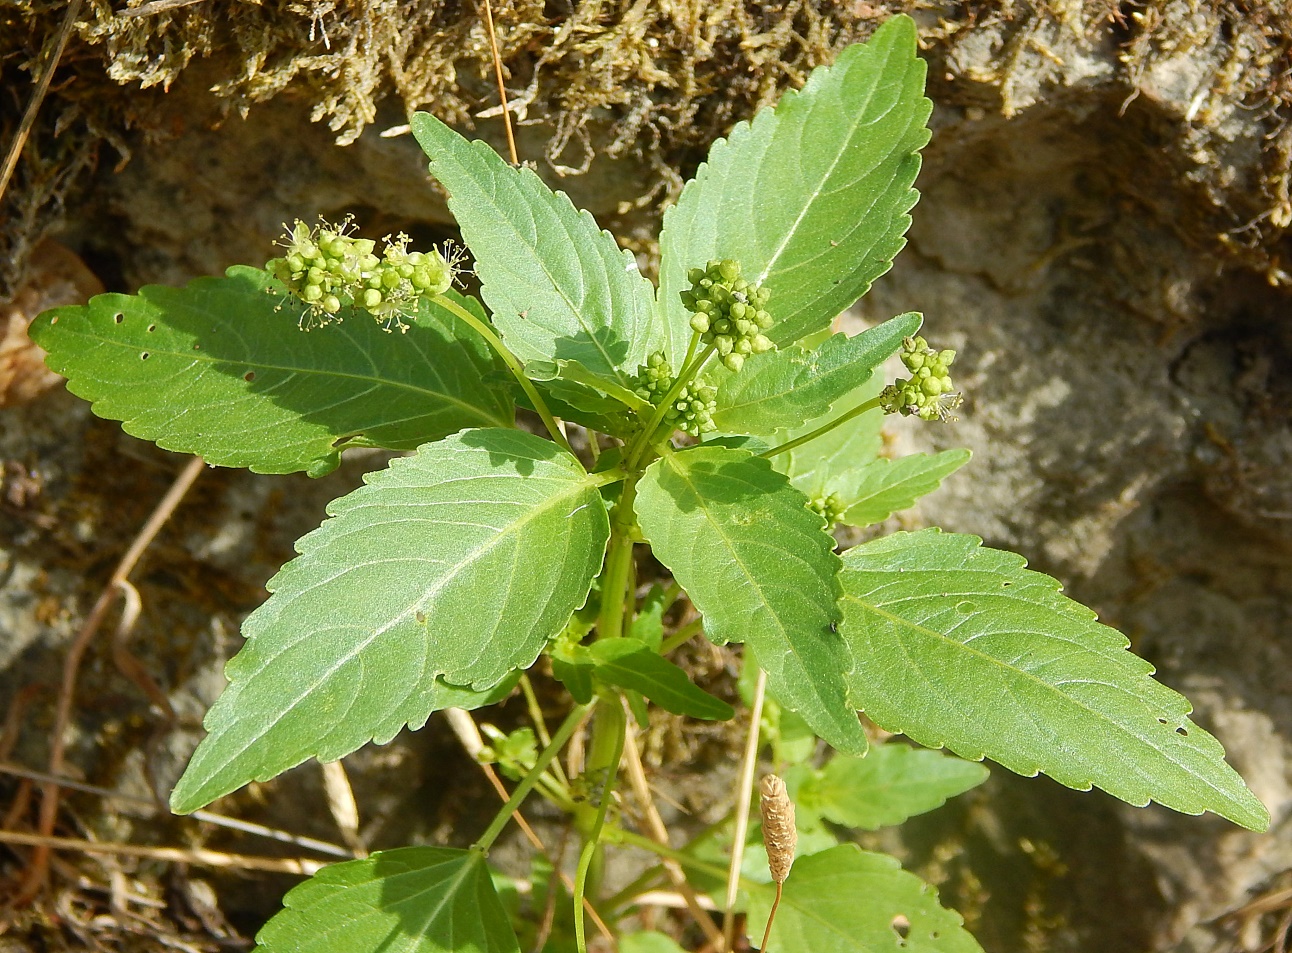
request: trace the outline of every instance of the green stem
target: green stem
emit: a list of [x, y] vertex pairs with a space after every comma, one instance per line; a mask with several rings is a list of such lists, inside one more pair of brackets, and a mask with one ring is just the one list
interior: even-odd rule
[[693, 638], [703, 628], [703, 618], [698, 618], [678, 629], [675, 634], [661, 644], [660, 655], [667, 655], [681, 645]]
[[593, 823], [584, 833], [584, 843], [577, 866], [574, 888], [575, 926], [576, 948], [579, 953], [587, 953], [583, 907], [590, 871], [597, 855], [608, 809], [613, 800], [614, 787], [625, 738], [626, 722], [622, 701], [616, 696], [598, 700], [593, 729], [591, 749], [586, 773], [593, 783], [600, 783], [600, 796], [598, 808]]
[[573, 453], [569, 443], [557, 424], [551, 412], [531, 381], [526, 377], [520, 363], [491, 328], [477, 317], [444, 295], [435, 295], [431, 300], [452, 313], [480, 334], [501, 358], [535, 408], [552, 438], [556, 443], [568, 452]]
[[533, 767], [520, 783], [481, 837], [472, 845], [472, 849], [487, 852], [525, 798], [543, 775], [548, 766], [567, 742], [592, 708], [592, 703], [574, 708], [555, 732], [551, 742], [539, 755]]
[[598, 639], [623, 636], [625, 618], [631, 619], [632, 607], [629, 602], [632, 596], [629, 586], [633, 565], [633, 534], [635, 523], [634, 507], [636, 487], [636, 477], [628, 477], [624, 481], [620, 497], [611, 513], [611, 535], [601, 593], [601, 606], [598, 622]]
[[[544, 719], [539, 701], [527, 673], [522, 673], [519, 683], [523, 693], [530, 718], [537, 734], [540, 744], [547, 746], [552, 742]], [[559, 758], [553, 762], [552, 771], [555, 778], [563, 785], [568, 784], [568, 780], [564, 773]]]
[[857, 406], [824, 425], [809, 433], [758, 454], [763, 458], [769, 458], [779, 454], [796, 448], [825, 434], [860, 415], [881, 406], [881, 399], [877, 397]]
[[694, 332], [682, 370], [678, 375], [674, 383], [665, 396], [657, 405], [645, 428], [636, 440], [626, 457], [626, 468], [630, 470], [635, 469], [646, 449], [651, 445], [652, 437], [662, 421], [667, 409], [673, 402], [681, 391], [692, 379], [716, 350], [716, 345], [711, 344], [697, 357], [692, 358], [700, 340], [700, 332]]
[[631, 831], [617, 828], [607, 834], [607, 842], [619, 842], [640, 848], [661, 857], [673, 860], [685, 867], [723, 879], [727, 877], [727, 869], [719, 865], [698, 859], [680, 850], [659, 843], [649, 838]]

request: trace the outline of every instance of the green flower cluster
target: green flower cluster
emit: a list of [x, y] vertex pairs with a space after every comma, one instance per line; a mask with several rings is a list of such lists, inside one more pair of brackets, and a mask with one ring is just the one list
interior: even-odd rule
[[693, 329], [701, 334], [703, 343], [714, 345], [724, 365], [732, 371], [739, 371], [747, 355], [771, 350], [775, 345], [762, 333], [773, 325], [773, 317], [764, 309], [771, 293], [766, 289], [754, 286], [740, 277], [740, 264], [733, 260], [709, 261], [707, 268], [692, 268], [688, 274], [692, 288], [679, 293], [683, 304], [694, 315], [690, 322]]
[[375, 241], [347, 234], [346, 225], [335, 227], [323, 223], [311, 229], [298, 219], [283, 245], [287, 253], [266, 263], [266, 270], [283, 283], [293, 295], [310, 306], [312, 315], [326, 323], [346, 305], [366, 310], [391, 325], [404, 329], [401, 317], [411, 309], [418, 297], [438, 295], [448, 290], [454, 278], [456, 261], [446, 259], [437, 249], [427, 253], [407, 251], [408, 235], [386, 236], [380, 257], [375, 252]]
[[885, 412], [917, 416], [925, 420], [951, 420], [949, 412], [961, 403], [960, 395], [952, 392], [953, 384], [948, 370], [957, 355], [954, 350], [947, 349], [936, 351], [929, 347], [925, 339], [919, 336], [905, 339], [900, 357], [913, 376], [909, 379], [899, 378], [880, 393], [881, 405]]
[[[663, 417], [661, 428], [667, 432], [679, 429], [693, 436], [716, 429], [712, 416], [716, 406], [717, 389], [713, 386], [693, 381], [683, 387], [672, 400]], [[676, 381], [669, 363], [661, 351], [650, 355], [637, 374], [635, 391], [638, 396], [656, 406], [665, 397]]]
[[832, 493], [827, 496], [814, 499], [808, 504], [808, 508], [822, 516], [826, 523], [827, 529], [838, 523], [846, 511], [847, 507], [843, 499], [837, 493]]

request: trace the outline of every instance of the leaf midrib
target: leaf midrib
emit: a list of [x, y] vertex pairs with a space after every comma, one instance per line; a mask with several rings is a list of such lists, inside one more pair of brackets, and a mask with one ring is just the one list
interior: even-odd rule
[[[430, 590], [424, 590], [418, 602], [391, 618], [389, 622], [373, 630], [367, 637], [338, 659], [286, 706], [279, 706], [273, 722], [262, 731], [255, 734], [222, 760], [227, 765], [240, 756], [297, 707], [321, 685], [383, 634], [418, 611]], [[435, 591], [441, 590], [448, 581], [461, 573], [468, 565], [476, 562], [501, 540], [514, 534], [516, 528], [527, 524], [539, 514], [546, 514], [557, 502], [593, 486], [586, 479], [570, 488], [570, 493], [558, 494], [545, 500], [543, 505], [534, 508], [490, 538], [454, 565], [452, 571], [440, 574]], [[277, 655], [270, 657], [251, 677], [264, 669]], [[208, 780], [220, 775], [217, 770]], [[436, 673], [437, 679], [443, 673]]]
[[[1057, 696], [1076, 708], [1088, 713], [1097, 721], [1111, 726], [1116, 734], [1128, 737], [1139, 744], [1146, 745], [1156, 751], [1190, 778], [1200, 781], [1227, 802], [1238, 807], [1238, 802], [1229, 794], [1204, 777], [1195, 773], [1165, 750], [1155, 745], [1075, 698], [1063, 692], [1056, 686], [1028, 672], [1010, 665], [962, 642], [950, 638], [937, 631], [884, 610], [848, 592], [845, 585], [843, 599], [853, 602], [869, 612], [940, 641], [949, 646], [953, 646], [993, 664], [1004, 672], [1015, 673], [1022, 678], [1042, 687], [1049, 693]], [[912, 664], [913, 670], [919, 671], [917, 660], [912, 657], [905, 640], [901, 639], [902, 652]], [[1122, 690], [1120, 686], [1100, 682], [1110, 687]], [[1028, 706], [1019, 706], [1021, 710], [1030, 713]], [[1138, 700], [1140, 696], [1127, 692]], [[1143, 676], [1131, 676], [1138, 679]], [[1150, 795], [1153, 800], [1159, 799]], [[1084, 774], [1090, 773], [1089, 768]]]
[[[615, 376], [619, 383], [627, 385], [629, 379], [619, 368], [595, 333], [596, 329], [586, 321], [581, 308], [575, 304], [547, 265], [546, 256], [542, 255], [536, 243], [530, 242], [508, 215], [497, 216], [517, 237], [525, 248], [530, 251], [559, 297], [564, 303]], [[561, 214], [565, 209], [560, 200], [564, 194], [552, 190], [550, 199], [540, 191], [539, 196], [547, 201], [547, 205], [558, 221], [565, 236], [577, 250], [581, 247], [575, 235], [571, 232], [565, 219]], [[599, 249], [592, 249], [593, 253], [603, 268], [602, 275], [606, 278], [605, 291], [613, 301], [614, 296], [610, 287], [609, 271], [605, 269], [606, 263]], [[488, 162], [483, 162], [486, 171], [495, 182], [499, 180], [496, 173], [488, 169]], [[569, 209], [573, 210], [576, 219], [580, 218], [579, 210], [565, 197]], [[451, 207], [458, 203], [451, 195], [449, 203], [456, 218], [458, 209]], [[633, 292], [635, 313], [640, 295]], [[531, 220], [538, 230], [539, 223], [530, 215]], [[581, 265], [583, 261], [582, 255], [575, 253]], [[435, 166], [436, 160], [432, 157], [430, 165]], [[512, 295], [503, 291], [510, 301]], [[465, 169], [465, 165], [459, 162], [459, 167]], [[553, 333], [552, 329], [545, 328], [549, 333]], [[516, 191], [525, 191], [517, 186]], [[588, 298], [585, 294], [584, 305]], [[594, 230], [598, 230], [594, 222]]]
[[[171, 350], [164, 347], [148, 347], [149, 353], [158, 356], [184, 358], [194, 364], [204, 364], [214, 371], [216, 364], [240, 365], [251, 369], [282, 372], [286, 374], [350, 380], [409, 392], [420, 396], [439, 399], [475, 414], [485, 421], [510, 429], [512, 421], [490, 416], [481, 408], [454, 396], [408, 382], [350, 372], [305, 368], [269, 363], [263, 360], [232, 358], [218, 358], [207, 352], [183, 350]], [[145, 345], [129, 345], [117, 339], [105, 337], [94, 331], [72, 331], [78, 336], [128, 352], [137, 350]]]
[[[779, 247], [773, 252], [754, 284], [765, 281], [807, 215], [819, 198], [826, 182], [830, 177], [853, 141], [865, 112], [874, 96], [878, 83], [891, 57], [885, 55], [874, 82], [870, 83], [863, 102], [854, 111], [848, 134], [843, 140], [847, 145], [839, 149], [824, 174], [819, 177], [811, 193], [811, 198], [804, 202], [794, 222], [785, 232]], [[800, 117], [799, 128], [803, 128], [803, 117]], [[857, 62], [861, 62], [862, 56], [858, 55]], [[849, 68], [856, 68], [856, 64], [851, 64]]]
[[[682, 470], [677, 469], [675, 457], [668, 457], [667, 461], [696, 498], [699, 510], [705, 514], [706, 520], [726, 546], [732, 557], [733, 561], [754, 586], [765, 606], [768, 605], [763, 588], [757, 584], [755, 576], [748, 571], [745, 562], [738, 556], [730, 537], [722, 531], [721, 526], [711, 516], [704, 497], [699, 491], [696, 485], [686, 478]], [[767, 613], [775, 620], [777, 629], [781, 632], [785, 642], [790, 648], [797, 663], [804, 672], [810, 671], [803, 660], [800, 650], [795, 641], [790, 638], [788, 629], [781, 623], [778, 615], [774, 611]], [[826, 699], [815, 692], [815, 684], [813, 693], [827, 709]]]

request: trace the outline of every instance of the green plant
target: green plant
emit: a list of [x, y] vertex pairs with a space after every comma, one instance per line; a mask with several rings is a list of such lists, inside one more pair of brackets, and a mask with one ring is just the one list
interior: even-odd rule
[[[268, 586], [273, 596], [244, 623], [246, 642], [171, 803], [181, 813], [314, 757], [326, 761], [423, 724], [435, 710], [493, 705], [545, 654], [575, 705], [550, 739], [495, 733], [488, 754], [520, 781], [512, 798], [470, 850], [410, 847], [327, 868], [294, 890], [258, 940], [267, 950], [519, 949], [485, 857], [520, 802], [534, 787], [570, 814], [583, 842], [573, 894], [559, 900], [583, 949], [585, 898], [614, 925], [655, 880], [649, 875], [608, 898], [598, 888], [601, 849], [628, 842], [686, 869], [700, 889], [717, 889], [724, 870], [714, 852], [747, 839], [725, 827], [679, 851], [633, 832], [612, 807], [631, 718], [645, 720], [647, 701], [679, 715], [725, 720], [735, 713], [665, 657], [699, 628], [666, 633], [662, 618], [685, 592], [715, 643], [744, 643], [746, 682], [763, 737], [800, 803], [800, 859], [786, 884], [779, 943], [785, 952], [891, 946], [903, 917], [907, 946], [950, 951], [978, 949], [955, 915], [894, 861], [837, 842], [830, 826], [892, 825], [982, 781], [984, 756], [1014, 771], [1195, 814], [1210, 810], [1252, 829], [1265, 829], [1269, 815], [1224, 760], [1219, 743], [1188, 720], [1189, 702], [1151, 679], [1152, 667], [1019, 557], [937, 529], [888, 535], [837, 554], [831, 524], [872, 525], [912, 503], [969, 459], [966, 451], [881, 460], [877, 427], [885, 411], [939, 419], [955, 404], [948, 369], [955, 356], [918, 338], [921, 315], [904, 314], [853, 337], [828, 332], [833, 319], [887, 269], [904, 242], [929, 112], [912, 21], [898, 17], [719, 143], [664, 220], [659, 293], [607, 233], [537, 178], [423, 114], [412, 123], [473, 255], [484, 304], [451, 290], [454, 255], [409, 252], [402, 237], [378, 246], [334, 226], [296, 227], [267, 271], [240, 267], [179, 289], [152, 287], [50, 312], [32, 331], [70, 387], [132, 433], [219, 464], [268, 473], [331, 471], [347, 446], [409, 451], [339, 501]], [[745, 863], [740, 906], [759, 924], [775, 898], [765, 872]], [[673, 577], [638, 604], [634, 550], [646, 544]], [[867, 742], [858, 709], [884, 728], [965, 758]], [[581, 775], [568, 776], [555, 757], [587, 718], [592, 730]], [[881, 389], [872, 372], [897, 352], [911, 375]], [[515, 427], [516, 405], [535, 410], [550, 440]], [[625, 949], [669, 946], [659, 934], [627, 934]], [[838, 752], [820, 767], [809, 763], [820, 737]], [[577, 454], [557, 418], [581, 426]]]

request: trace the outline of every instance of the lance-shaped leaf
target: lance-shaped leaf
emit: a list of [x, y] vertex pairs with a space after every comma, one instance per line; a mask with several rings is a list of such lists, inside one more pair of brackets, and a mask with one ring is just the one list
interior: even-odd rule
[[67, 377], [70, 391], [93, 402], [97, 415], [122, 421], [125, 431], [171, 450], [196, 453], [212, 464], [249, 468], [266, 474], [305, 470], [316, 477], [335, 468], [344, 446], [369, 446], [405, 450], [469, 427], [512, 425], [512, 409], [504, 389], [489, 386], [484, 379], [496, 364], [477, 334], [444, 309], [425, 300], [406, 319], [407, 333], [388, 333], [366, 312], [345, 312], [343, 321], [305, 332], [298, 326], [299, 306], [269, 291], [279, 286], [262, 271], [238, 265], [223, 278], [199, 278], [183, 288], [147, 286], [137, 295], [104, 294], [83, 305], [48, 311], [32, 324], [31, 336], [49, 352], [48, 365]]
[[[797, 859], [786, 881], [773, 932], [776, 950], [786, 953], [874, 953], [899, 949], [908, 953], [982, 953], [980, 946], [963, 927], [960, 915], [939, 905], [936, 890], [900, 868], [896, 860], [886, 855], [866, 852], [854, 845], [847, 844]], [[772, 885], [749, 887], [748, 921], [752, 932], [764, 925], [776, 894]]]
[[940, 807], [948, 799], [971, 789], [987, 779], [989, 772], [982, 764], [898, 743], [873, 746], [865, 758], [834, 757], [823, 768], [810, 774], [798, 789], [796, 801], [799, 817], [818, 815], [843, 826], [871, 830], [900, 823], [911, 817]]
[[[771, 458], [774, 466], [789, 475], [791, 482], [811, 499], [822, 499], [849, 486], [859, 469], [876, 459], [883, 443], [881, 433], [884, 416], [882, 410], [876, 409], [861, 414], [807, 443]], [[827, 413], [790, 431], [784, 438], [794, 438], [810, 433], [877, 396], [884, 384], [880, 376], [871, 379], [841, 400]]]
[[866, 737], [847, 701], [843, 677], [850, 663], [834, 625], [838, 619], [838, 560], [821, 518], [806, 508], [807, 500], [764, 460], [744, 450], [707, 445], [664, 456], [649, 467], [638, 485], [636, 507], [639, 523], [657, 558], [668, 567], [704, 617], [706, 634], [716, 642], [744, 642], [767, 673], [769, 687], [784, 706], [799, 712], [820, 736], [840, 750], [855, 754], [865, 753]]
[[484, 141], [469, 141], [427, 113], [415, 113], [411, 120], [414, 136], [430, 159], [430, 172], [449, 192], [449, 206], [473, 255], [484, 298], [509, 348], [522, 360], [571, 360], [624, 386], [662, 338], [655, 323], [652, 285], [637, 269], [636, 258], [597, 226], [589, 212], [577, 210], [564, 193], [551, 191], [532, 170], [509, 166]]
[[1125, 636], [1096, 622], [1094, 612], [1060, 595], [1056, 580], [1024, 568], [1026, 561], [1014, 554], [982, 547], [978, 537], [929, 531], [898, 533], [855, 548], [844, 555], [843, 633], [854, 654], [855, 667], [849, 677], [850, 698], [877, 723], [929, 747], [945, 747], [972, 761], [987, 757], [1026, 777], [1043, 772], [1068, 787], [1085, 790], [1094, 785], [1136, 806], [1153, 800], [1190, 815], [1210, 810], [1251, 829], [1264, 830], [1270, 821], [1267, 811], [1224, 760], [1220, 743], [1188, 719], [1189, 701], [1151, 678], [1152, 665], [1128, 652]]
[[683, 670], [658, 654], [641, 641], [631, 638], [615, 638], [597, 642], [589, 647], [589, 654], [596, 664], [594, 671], [595, 677], [608, 684], [638, 692], [669, 712], [707, 720], [728, 720], [735, 715], [731, 706], [697, 687]]
[[899, 15], [888, 20], [865, 45], [847, 47], [833, 66], [813, 71], [802, 91], [786, 93], [775, 108], [761, 110], [751, 123], [737, 123], [728, 139], [715, 142], [708, 158], [665, 217], [661, 241], [660, 309], [668, 324], [670, 358], [678, 360], [690, 336], [689, 317], [678, 296], [689, 287], [687, 271], [712, 259], [732, 258], [742, 265], [744, 276], [772, 291], [768, 309], [777, 322], [766, 334], [782, 346], [828, 326], [834, 317], [864, 294], [875, 279], [887, 271], [902, 245], [917, 195], [912, 186], [920, 165], [918, 150], [927, 143], [931, 103], [923, 96], [925, 65], [916, 55], [916, 30], [912, 20]]
[[857, 469], [850, 480], [841, 482], [840, 495], [847, 508], [840, 521], [850, 525], [863, 527], [879, 523], [893, 514], [909, 508], [920, 498], [938, 488], [946, 477], [968, 462], [972, 454], [966, 449], [954, 449], [934, 454], [914, 454], [895, 460], [879, 458]]
[[257, 935], [257, 949], [269, 953], [458, 953], [467, 949], [476, 953], [519, 953], [518, 942], [496, 891], [482, 852], [434, 847], [410, 847], [375, 853], [368, 858], [326, 867], [284, 896], [284, 909], [272, 918]]
[[269, 582], [272, 597], [248, 617], [242, 631], [249, 641], [225, 669], [231, 683], [205, 718], [208, 732], [171, 797], [176, 811], [188, 812], [252, 780], [265, 780], [310, 757], [333, 761], [372, 739], [384, 744], [406, 724], [419, 728], [439, 703], [436, 678], [479, 689], [494, 685], [513, 670], [527, 668], [586, 598], [608, 537], [608, 521], [595, 479], [552, 443], [517, 430], [468, 431], [393, 461], [388, 469], [364, 477], [368, 484], [329, 506], [330, 519], [297, 543], [300, 554]]
[[828, 412], [833, 404], [869, 380], [875, 368], [900, 348], [902, 340], [918, 331], [923, 316], [911, 311], [854, 336], [833, 335], [812, 352], [793, 346], [752, 356], [737, 375], [720, 368], [714, 371], [718, 385], [717, 410], [712, 417], [718, 430], [736, 433], [768, 434], [797, 427]]

